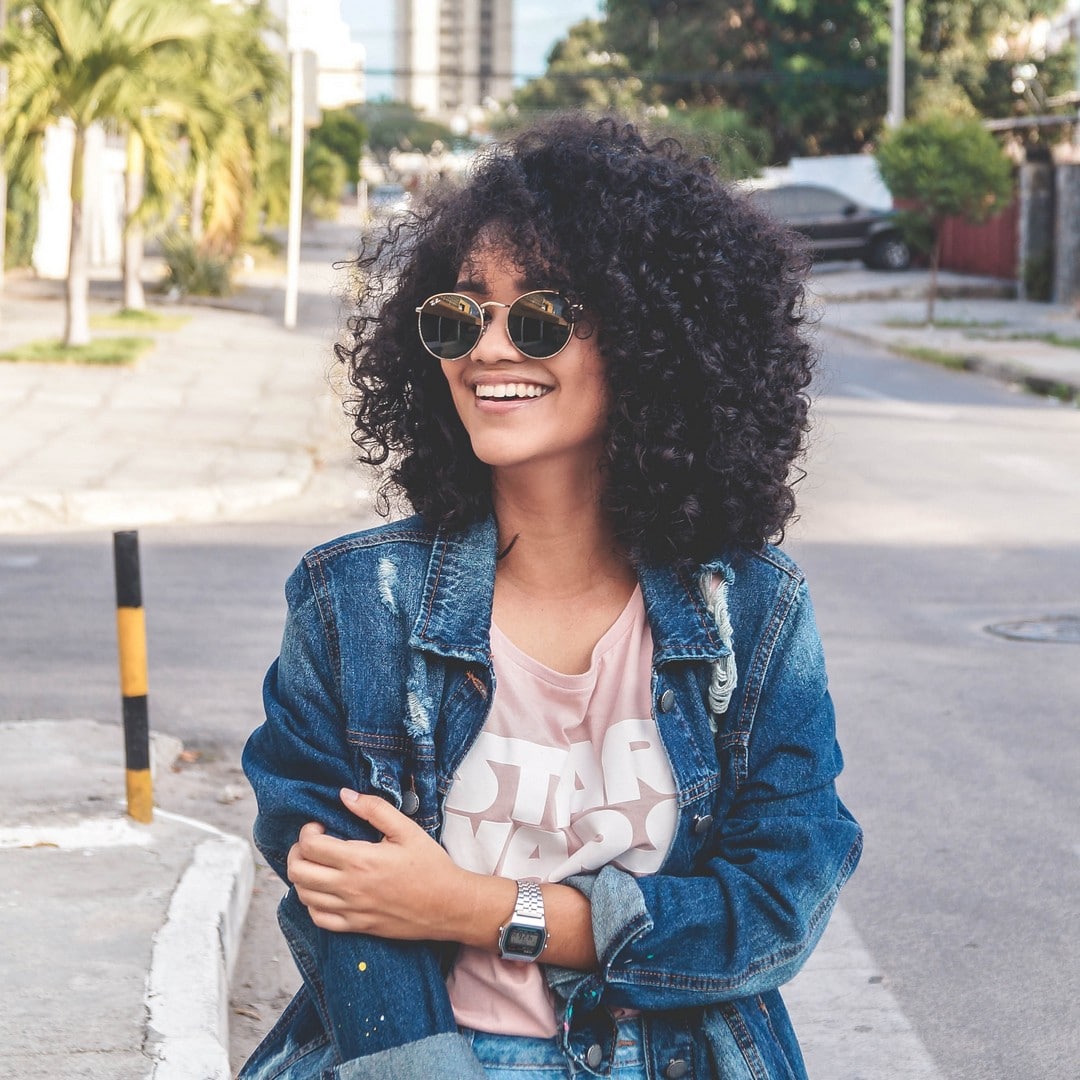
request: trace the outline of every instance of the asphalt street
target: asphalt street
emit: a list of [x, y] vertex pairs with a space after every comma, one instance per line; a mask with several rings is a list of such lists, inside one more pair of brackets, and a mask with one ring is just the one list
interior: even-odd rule
[[[811, 1069], [814, 1080], [1053, 1080], [1072, 1077], [1080, 1060], [1080, 901], [1080, 822], [1075, 793], [1080, 757], [1080, 670], [1076, 643], [1009, 640], [986, 630], [1002, 623], [1080, 615], [1080, 412], [991, 379], [908, 360], [830, 330], [826, 322], [807, 477], [799, 486], [801, 513], [785, 544], [807, 570], [827, 651], [847, 765], [841, 792], [867, 830], [867, 855], [845, 893], [835, 927], [851, 983], [814, 973], [836, 995], [823, 1018], [793, 989], [793, 1011], [815, 1032], [842, 1018], [828, 1046], [848, 1054], [844, 1075]], [[228, 522], [144, 526], [141, 531], [151, 673], [151, 724], [183, 740], [187, 753], [159, 782], [162, 804], [235, 834], [248, 835], [254, 806], [238, 768], [239, 747], [261, 717], [259, 685], [280, 640], [284, 579], [306, 547], [373, 521], [347, 446], [320, 459], [310, 484], [294, 498], [231, 515]], [[118, 719], [110, 531], [95, 527], [0, 536], [0, 719]], [[297, 979], [272, 919], [278, 885], [259, 867], [248, 927], [232, 985], [230, 1054], [237, 1065], [282, 1007]], [[859, 1010], [872, 992], [893, 1011], [874, 1031], [895, 1034], [861, 1059]]]

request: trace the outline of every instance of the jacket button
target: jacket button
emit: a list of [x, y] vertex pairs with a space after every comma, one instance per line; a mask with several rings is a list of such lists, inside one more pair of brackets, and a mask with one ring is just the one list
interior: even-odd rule
[[674, 706], [675, 702], [675, 694], [671, 689], [667, 689], [661, 695], [659, 699], [658, 706], [659, 710], [663, 713], [669, 713]]
[[587, 1049], [585, 1057], [587, 1065], [591, 1068], [595, 1068], [600, 1065], [603, 1058], [603, 1052], [601, 1047], [598, 1043], [594, 1043]]
[[663, 1074], [667, 1080], [679, 1080], [687, 1075], [689, 1068], [688, 1063], [682, 1059], [673, 1059], [666, 1067]]
[[692, 829], [695, 834], [701, 836], [708, 832], [712, 826], [713, 822], [713, 816], [709, 814], [703, 815], [695, 815], [693, 819]]
[[414, 790], [408, 790], [402, 793], [401, 802], [401, 812], [410, 817], [415, 815], [419, 808], [419, 799]]

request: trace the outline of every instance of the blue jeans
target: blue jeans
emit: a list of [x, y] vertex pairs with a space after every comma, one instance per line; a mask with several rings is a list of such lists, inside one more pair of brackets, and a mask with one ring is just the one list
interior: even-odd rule
[[[461, 1033], [471, 1042], [473, 1051], [483, 1066], [488, 1080], [561, 1080], [586, 1074], [575, 1071], [559, 1047], [555, 1037], [548, 1039], [492, 1034], [461, 1027]], [[615, 1080], [646, 1080], [646, 1060], [640, 1019], [620, 1020], [611, 1077]]]

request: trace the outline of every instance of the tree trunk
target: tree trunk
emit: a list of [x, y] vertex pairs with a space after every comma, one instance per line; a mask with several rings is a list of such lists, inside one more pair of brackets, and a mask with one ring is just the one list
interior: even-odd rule
[[204, 162], [200, 159], [196, 164], [196, 168], [191, 197], [190, 232], [192, 242], [197, 246], [201, 243], [204, 233], [204, 224], [205, 202], [207, 183], [207, 170]]
[[84, 170], [85, 156], [85, 130], [76, 124], [71, 181], [71, 222], [64, 345], [69, 347], [88, 344], [90, 340], [88, 304], [89, 281], [87, 252], [83, 228]]
[[123, 305], [125, 310], [145, 311], [146, 303], [141, 277], [144, 249], [144, 232], [137, 216], [143, 197], [145, 177], [145, 149], [141, 136], [135, 131], [130, 131], [127, 140], [127, 159], [125, 175], [125, 225], [123, 253], [124, 300]]

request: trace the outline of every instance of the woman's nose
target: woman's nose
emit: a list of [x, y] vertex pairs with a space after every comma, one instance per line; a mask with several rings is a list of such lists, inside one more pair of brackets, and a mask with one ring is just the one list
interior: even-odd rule
[[525, 359], [514, 347], [510, 341], [507, 327], [508, 307], [492, 305], [484, 308], [485, 318], [485, 329], [478, 342], [470, 355], [473, 361], [491, 363], [507, 360], [516, 362]]

